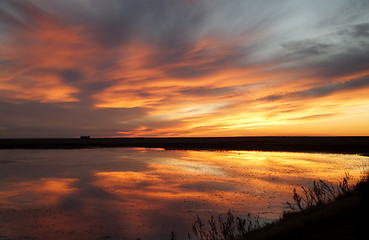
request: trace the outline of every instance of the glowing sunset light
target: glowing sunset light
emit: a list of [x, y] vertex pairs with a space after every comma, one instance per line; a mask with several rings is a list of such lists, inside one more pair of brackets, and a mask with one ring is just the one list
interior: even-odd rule
[[95, 137], [201, 136], [324, 135], [368, 135], [369, 103], [369, 29], [368, 4], [366, 0], [354, 1], [337, 0], [333, 2], [309, 1], [202, 1], [92, 1], [88, 0], [62, 1], [0, 1], [0, 137], [76, 137], [84, 132]]

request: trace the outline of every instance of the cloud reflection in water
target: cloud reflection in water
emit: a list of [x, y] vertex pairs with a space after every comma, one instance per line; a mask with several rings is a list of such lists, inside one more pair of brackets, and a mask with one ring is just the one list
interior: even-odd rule
[[46, 150], [1, 150], [0, 155], [0, 228], [8, 237], [26, 236], [37, 237], [41, 239], [65, 238], [76, 236], [80, 239], [87, 239], [110, 236], [117, 239], [134, 239], [138, 237], [145, 239], [164, 239], [173, 230], [180, 234], [186, 234], [197, 214], [205, 216], [225, 212], [232, 208], [239, 216], [251, 212], [267, 219], [277, 219], [285, 208], [284, 202], [291, 199], [291, 192], [294, 187], [307, 184], [316, 178], [336, 183], [347, 172], [357, 178], [368, 165], [368, 157], [352, 155], [295, 153], [236, 151], [167, 151], [160, 149], [124, 149]]

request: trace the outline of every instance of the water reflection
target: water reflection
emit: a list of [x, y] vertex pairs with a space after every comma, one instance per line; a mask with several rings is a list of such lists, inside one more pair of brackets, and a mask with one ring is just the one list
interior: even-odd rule
[[266, 219], [277, 219], [285, 208], [283, 203], [291, 198], [291, 192], [294, 187], [307, 184], [316, 179], [337, 182], [348, 172], [357, 178], [368, 168], [369, 158], [355, 155], [292, 153], [237, 151], [218, 152], [206, 151], [167, 151], [160, 149], [122, 149], [45, 150], [0, 150], [0, 233], [8, 238], [27, 237], [36, 237], [40, 239], [100, 239], [105, 237], [112, 239], [168, 239], [171, 231], [176, 231], [178, 235], [186, 235], [197, 214], [206, 216], [221, 213], [233, 208], [239, 216], [250, 212]]

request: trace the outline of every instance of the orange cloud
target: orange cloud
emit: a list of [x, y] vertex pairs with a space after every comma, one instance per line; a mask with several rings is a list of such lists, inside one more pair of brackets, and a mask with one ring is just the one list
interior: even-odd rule
[[0, 83], [0, 90], [3, 91], [3, 96], [8, 98], [28, 100], [34, 100], [42, 102], [74, 102], [79, 100], [72, 95], [80, 91], [73, 87], [67, 85], [63, 83], [59, 77], [51, 74], [45, 74], [37, 74], [25, 76], [21, 76], [22, 81], [16, 84], [13, 83], [12, 80]]
[[40, 11], [36, 11], [30, 13], [35, 26], [23, 28], [7, 38], [4, 45], [0, 49], [0, 54], [2, 58], [10, 63], [10, 67], [0, 73], [0, 89], [5, 92], [5, 97], [12, 99], [34, 100], [42, 102], [74, 102], [79, 100], [74, 95], [81, 90], [61, 78], [59, 72], [68, 69], [76, 69], [87, 72], [93, 67], [88, 67], [88, 64], [80, 64], [86, 61], [86, 56], [97, 54], [91, 45], [82, 34], [82, 30], [75, 27], [71, 27], [63, 24], [54, 18]]

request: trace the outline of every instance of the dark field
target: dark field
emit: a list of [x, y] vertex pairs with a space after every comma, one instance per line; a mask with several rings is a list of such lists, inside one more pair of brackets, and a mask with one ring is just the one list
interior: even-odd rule
[[203, 138], [94, 138], [86, 139], [74, 138], [52, 139], [0, 139], [0, 149], [52, 149], [59, 148], [66, 149], [70, 148], [129, 147], [163, 148], [166, 149], [201, 150], [246, 150], [269, 151], [309, 152], [314, 152], [358, 154], [369, 155], [369, 137], [207, 137]]

